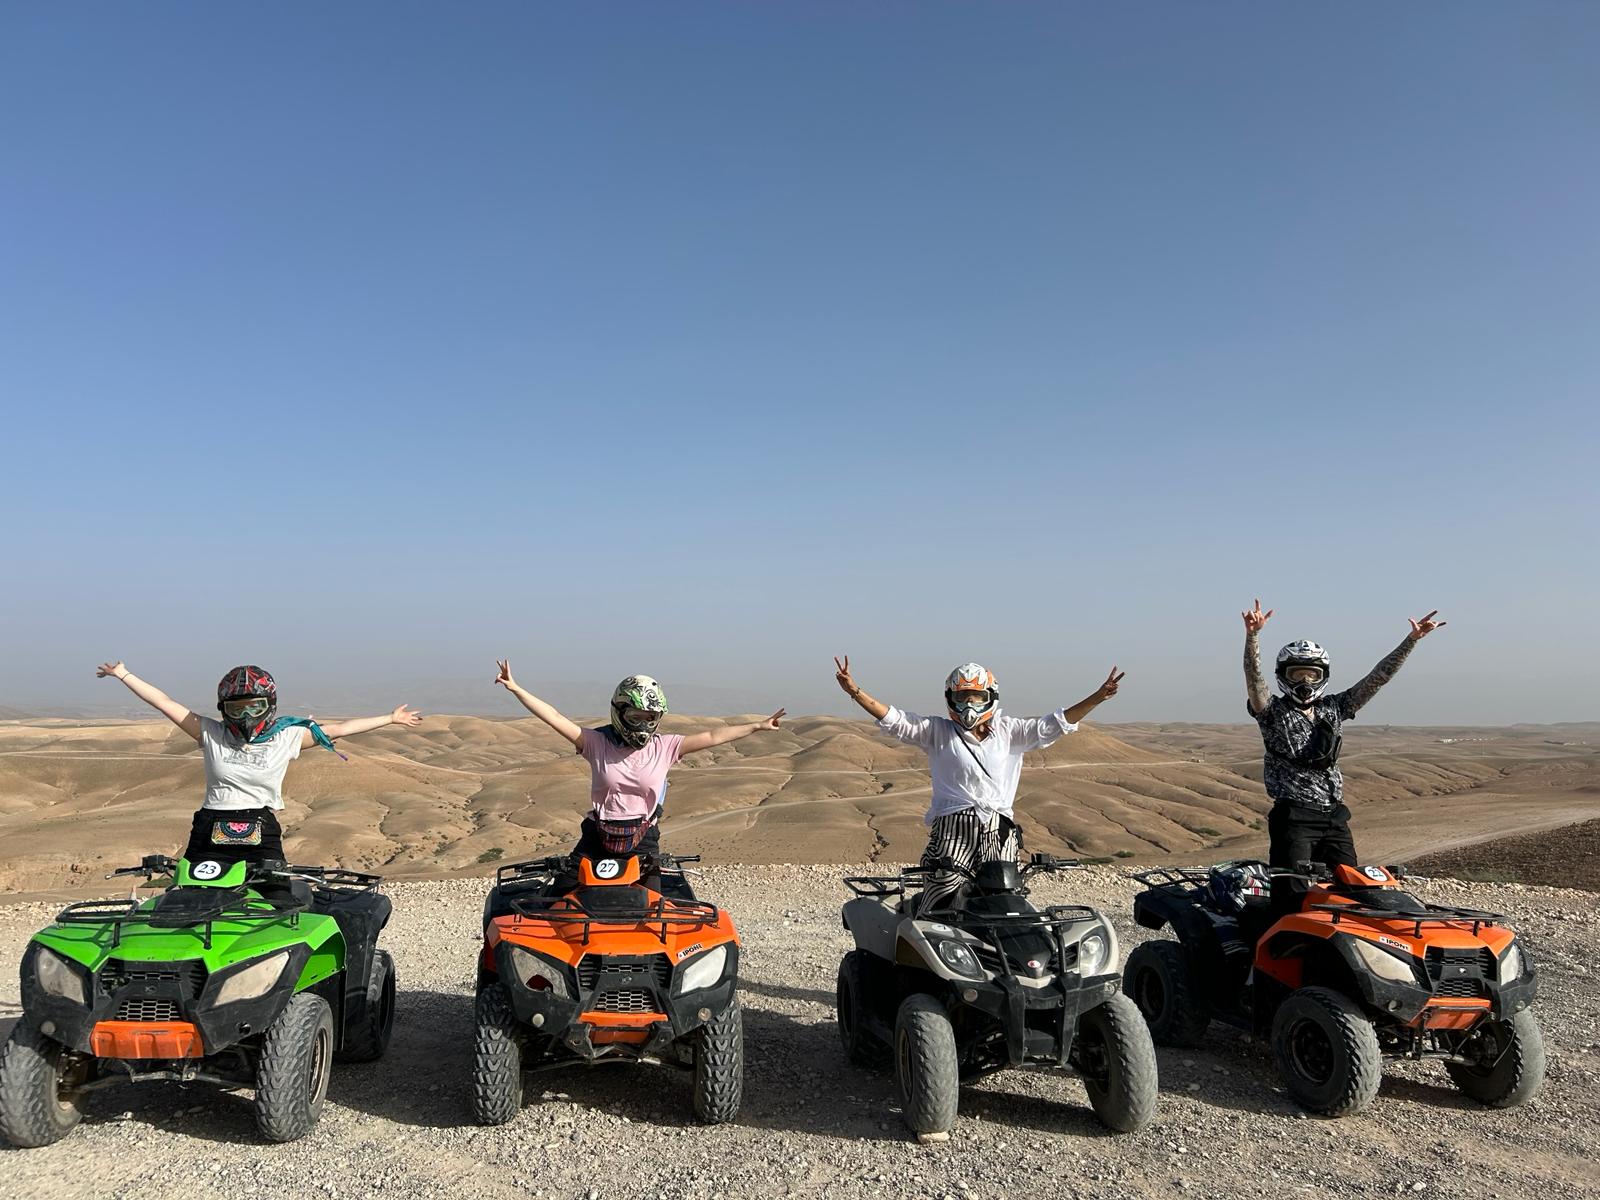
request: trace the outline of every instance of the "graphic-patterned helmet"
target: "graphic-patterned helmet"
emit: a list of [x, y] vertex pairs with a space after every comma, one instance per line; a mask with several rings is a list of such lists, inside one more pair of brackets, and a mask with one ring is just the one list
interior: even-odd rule
[[[945, 680], [945, 698], [951, 719], [964, 729], [971, 731], [992, 718], [999, 696], [997, 681], [992, 673], [980, 664], [969, 662], [954, 669]], [[965, 692], [981, 692], [986, 694], [984, 700], [964, 699], [958, 703], [957, 694]]]
[[645, 675], [631, 675], [616, 686], [611, 701], [612, 730], [623, 743], [638, 748], [645, 746], [655, 734], [659, 720], [667, 713], [668, 708], [664, 692], [655, 679]]
[[1328, 654], [1319, 644], [1305, 640], [1299, 640], [1285, 645], [1278, 653], [1275, 672], [1280, 691], [1293, 702], [1302, 705], [1310, 705], [1321, 695], [1329, 679], [1330, 659]]
[[270, 726], [277, 716], [276, 686], [272, 676], [262, 668], [252, 665], [243, 665], [231, 669], [218, 684], [218, 709], [222, 713], [224, 725], [243, 741], [248, 741]]
[[1219, 912], [1230, 914], [1242, 911], [1251, 899], [1263, 899], [1270, 896], [1270, 876], [1265, 865], [1256, 860], [1217, 864], [1210, 869], [1206, 885], [1206, 894], [1211, 906]]

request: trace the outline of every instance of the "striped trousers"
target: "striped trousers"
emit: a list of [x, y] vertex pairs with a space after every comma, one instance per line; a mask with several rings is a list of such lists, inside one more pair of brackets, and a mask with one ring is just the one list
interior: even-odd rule
[[931, 826], [929, 840], [921, 858], [921, 866], [933, 869], [926, 882], [918, 908], [920, 913], [946, 906], [959, 890], [972, 879], [978, 864], [991, 861], [1015, 861], [1021, 852], [1022, 838], [1019, 826], [1007, 816], [997, 816], [989, 823], [977, 810], [971, 808], [936, 818]]

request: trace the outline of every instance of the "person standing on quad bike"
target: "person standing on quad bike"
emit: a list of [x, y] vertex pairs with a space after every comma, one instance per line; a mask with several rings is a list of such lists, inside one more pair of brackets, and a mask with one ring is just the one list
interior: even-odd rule
[[393, 724], [415, 727], [423, 718], [403, 704], [386, 715], [320, 723], [310, 718], [278, 716], [274, 677], [256, 665], [233, 667], [218, 684], [217, 705], [222, 721], [193, 712], [116, 661], [99, 666], [96, 675], [121, 680], [137, 697], [164, 715], [201, 746], [207, 787], [202, 807], [195, 813], [184, 857], [192, 861], [284, 861], [282, 830], [276, 815], [283, 807], [281, 785], [289, 762], [315, 743], [333, 750], [333, 739], [352, 736]]
[[776, 730], [786, 713], [782, 708], [764, 720], [697, 732], [686, 736], [658, 732], [658, 725], [668, 710], [663, 690], [651, 676], [631, 675], [616, 686], [610, 701], [611, 723], [591, 729], [580, 727], [551, 705], [528, 692], [514, 680], [507, 660], [498, 660], [495, 683], [506, 688], [529, 711], [575, 747], [591, 766], [591, 811], [584, 817], [574, 854], [596, 858], [632, 854], [652, 861], [659, 853], [659, 826], [668, 770], [684, 755], [732, 742], [762, 730]]
[[897, 740], [922, 747], [928, 755], [933, 798], [925, 819], [931, 833], [920, 864], [933, 870], [923, 891], [919, 910], [925, 912], [948, 903], [984, 861], [1016, 861], [1023, 841], [1013, 811], [1024, 753], [1050, 746], [1104, 701], [1117, 694], [1123, 676], [1114, 666], [1097, 691], [1076, 704], [1041, 717], [1021, 719], [1008, 716], [998, 707], [999, 690], [994, 675], [980, 664], [966, 663], [951, 672], [944, 683], [948, 718], [925, 717], [884, 704], [855, 685], [847, 656], [835, 659], [837, 681], [846, 694], [876, 719], [880, 730]]
[[1243, 663], [1247, 687], [1247, 710], [1259, 725], [1265, 746], [1264, 786], [1274, 805], [1269, 813], [1270, 866], [1294, 869], [1300, 862], [1358, 865], [1346, 807], [1343, 801], [1343, 780], [1337, 761], [1342, 739], [1342, 722], [1352, 719], [1396, 673], [1417, 642], [1447, 622], [1435, 620], [1438, 609], [1410, 622], [1411, 630], [1399, 644], [1353, 687], [1328, 697], [1323, 694], [1329, 679], [1330, 656], [1315, 642], [1300, 640], [1285, 645], [1277, 655], [1275, 675], [1281, 695], [1271, 696], [1261, 672], [1258, 635], [1275, 610], [1261, 611], [1259, 598], [1253, 610], [1241, 613], [1246, 631]]

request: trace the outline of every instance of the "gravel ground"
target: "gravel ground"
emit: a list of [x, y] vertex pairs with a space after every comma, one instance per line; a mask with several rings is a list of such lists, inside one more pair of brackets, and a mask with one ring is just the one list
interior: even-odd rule
[[[169, 1193], [330, 1197], [474, 1195], [579, 1198], [770, 1196], [1050, 1197], [1452, 1195], [1600, 1197], [1600, 992], [1591, 966], [1600, 954], [1600, 905], [1593, 894], [1548, 888], [1438, 881], [1417, 887], [1427, 896], [1507, 912], [1527, 939], [1542, 973], [1538, 1009], [1551, 1050], [1549, 1078], [1539, 1098], [1520, 1110], [1489, 1112], [1459, 1097], [1435, 1064], [1390, 1065], [1379, 1099], [1366, 1115], [1336, 1121], [1308, 1118], [1286, 1100], [1264, 1046], [1218, 1028], [1203, 1051], [1159, 1051], [1162, 1095], [1157, 1123], [1139, 1135], [1110, 1136], [1093, 1120], [1080, 1083], [1068, 1073], [1002, 1072], [963, 1092], [958, 1125], [948, 1143], [921, 1146], [903, 1129], [889, 1078], [846, 1066], [832, 1020], [834, 973], [847, 941], [838, 919], [840, 867], [708, 868], [698, 889], [733, 909], [745, 942], [746, 1099], [737, 1124], [706, 1129], [690, 1116], [689, 1076], [661, 1067], [576, 1068], [531, 1078], [527, 1105], [512, 1124], [484, 1130], [471, 1124], [468, 1084], [475, 934], [485, 883], [476, 879], [394, 885], [395, 915], [384, 941], [396, 957], [401, 985], [395, 1039], [385, 1060], [337, 1067], [322, 1123], [301, 1142], [275, 1147], [256, 1136], [247, 1095], [171, 1084], [142, 1084], [99, 1093], [79, 1131], [54, 1148], [0, 1151], [0, 1198], [117, 1197]], [[1096, 868], [1035, 889], [1046, 899], [1092, 902], [1115, 917], [1126, 950], [1144, 935], [1126, 917], [1134, 887], [1111, 869]], [[56, 906], [0, 907], [0, 961], [16, 962], [27, 938]], [[0, 996], [0, 1026], [19, 1011], [16, 978], [8, 971]]]

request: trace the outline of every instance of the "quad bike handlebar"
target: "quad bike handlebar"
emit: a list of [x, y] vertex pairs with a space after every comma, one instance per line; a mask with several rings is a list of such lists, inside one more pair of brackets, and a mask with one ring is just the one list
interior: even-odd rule
[[1068, 859], [1036, 851], [1022, 868], [1024, 875], [1036, 872], [1051, 872], [1067, 870], [1081, 870], [1086, 868], [1083, 860], [1074, 858]]
[[173, 874], [177, 868], [177, 860], [168, 855], [145, 855], [140, 864], [115, 870], [107, 874], [104, 878], [109, 879], [130, 875], [143, 875], [148, 879], [158, 875]]

